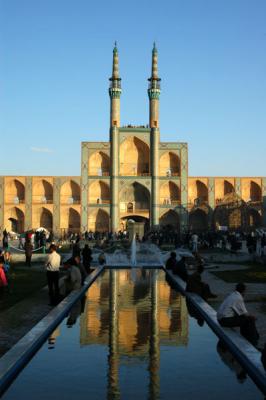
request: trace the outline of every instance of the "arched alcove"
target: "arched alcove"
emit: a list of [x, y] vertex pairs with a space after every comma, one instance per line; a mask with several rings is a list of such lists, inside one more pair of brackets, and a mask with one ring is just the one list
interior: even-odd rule
[[73, 208], [69, 208], [68, 228], [69, 230], [70, 231], [79, 232], [80, 230], [81, 221], [80, 220], [80, 214], [78, 211]]
[[202, 181], [198, 180], [196, 182], [197, 191], [197, 195], [198, 199], [199, 199], [203, 202], [207, 202], [208, 200], [208, 189], [206, 185]]
[[235, 190], [233, 184], [226, 180], [224, 180], [224, 196], [225, 196], [230, 193], [234, 193]]
[[167, 182], [160, 187], [160, 204], [169, 204], [174, 206], [179, 204], [180, 202], [180, 188], [174, 183], [170, 181], [171, 182]]
[[191, 211], [191, 213], [189, 215], [189, 230], [192, 232], [196, 232], [198, 233], [203, 232], [208, 230], [208, 216], [205, 211], [199, 208], [198, 209]]
[[24, 231], [24, 220], [25, 220], [23, 211], [17, 207], [13, 207], [7, 212], [7, 216], [8, 224], [7, 229], [8, 231], [12, 231], [18, 233], [23, 233]]
[[120, 151], [119, 155], [120, 163], [120, 175], [130, 176], [141, 175], [149, 175], [149, 169], [150, 171], [149, 163], [150, 165], [149, 147], [147, 144], [138, 138], [133, 136], [130, 136], [121, 143], [120, 147]]
[[144, 186], [137, 182], [135, 182], [130, 185], [125, 187], [120, 193], [119, 199], [120, 201], [120, 211], [125, 213], [128, 209], [128, 206], [135, 214], [139, 211], [147, 210], [148, 211], [150, 207], [150, 193], [148, 189]]
[[254, 228], [258, 228], [262, 226], [262, 217], [258, 211], [252, 208], [248, 210], [248, 223], [249, 227]]
[[180, 160], [178, 156], [175, 153], [171, 152], [166, 152], [160, 157], [159, 164], [159, 175], [162, 176], [179, 176], [180, 174]]
[[42, 227], [50, 231], [53, 229], [53, 216], [51, 211], [44, 207], [42, 207], [40, 213], [40, 227]]
[[89, 159], [89, 168], [88, 172], [90, 176], [109, 176], [110, 174], [110, 159], [108, 155], [101, 151], [99, 151], [92, 154]]
[[32, 199], [33, 203], [52, 203], [53, 201], [53, 187], [46, 179], [42, 179], [34, 183], [32, 191]]
[[168, 226], [174, 229], [179, 231], [180, 227], [179, 215], [173, 210], [169, 210], [160, 217], [159, 222], [160, 226]]
[[252, 181], [250, 183], [250, 200], [253, 202], [260, 202], [262, 199], [262, 192], [261, 188], [256, 182]]
[[89, 203], [96, 204], [103, 204], [110, 203], [110, 189], [108, 184], [102, 181], [95, 181], [90, 185], [89, 190]]
[[88, 229], [94, 232], [96, 231], [101, 232], [105, 232], [109, 231], [109, 221], [110, 219], [108, 214], [105, 210], [101, 209], [97, 209], [89, 213], [88, 224]]
[[80, 187], [75, 181], [71, 180], [69, 180], [62, 185], [60, 193], [60, 200], [61, 204], [79, 204], [80, 202]]
[[24, 184], [17, 179], [13, 179], [9, 181], [8, 181], [5, 186], [5, 202], [7, 203], [11, 203], [15, 204], [24, 203], [25, 199], [25, 188]]

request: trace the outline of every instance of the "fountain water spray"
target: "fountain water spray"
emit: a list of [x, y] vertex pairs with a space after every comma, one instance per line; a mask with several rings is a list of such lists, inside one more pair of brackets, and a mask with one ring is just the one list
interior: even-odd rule
[[136, 235], [134, 234], [131, 245], [131, 267], [136, 266], [137, 262], [136, 257]]

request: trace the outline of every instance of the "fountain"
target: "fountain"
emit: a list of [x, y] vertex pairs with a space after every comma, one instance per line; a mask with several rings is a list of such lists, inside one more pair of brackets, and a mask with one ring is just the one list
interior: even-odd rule
[[155, 244], [149, 243], [138, 243], [134, 234], [130, 248], [130, 252], [125, 249], [116, 249], [113, 254], [105, 253], [106, 259], [106, 265], [109, 267], [160, 267], [164, 264], [162, 259], [160, 250]]
[[137, 249], [136, 242], [136, 238], [135, 233], [131, 244], [131, 266], [134, 267], [136, 266], [136, 253]]

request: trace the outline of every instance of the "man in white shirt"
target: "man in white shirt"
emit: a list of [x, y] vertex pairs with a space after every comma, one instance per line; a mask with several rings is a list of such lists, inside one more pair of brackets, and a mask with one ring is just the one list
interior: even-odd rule
[[240, 327], [240, 331], [241, 335], [251, 342], [253, 345], [257, 345], [259, 337], [256, 327], [255, 322], [255, 317], [249, 314], [245, 306], [243, 297], [246, 290], [246, 285], [243, 283], [238, 283], [235, 288], [235, 291], [228, 295], [220, 306], [217, 312], [217, 319], [221, 326], [226, 327]]
[[58, 303], [59, 299], [59, 271], [61, 259], [60, 255], [56, 252], [56, 247], [53, 243], [50, 247], [48, 256], [47, 257], [45, 264], [47, 276], [47, 280], [48, 286], [49, 291], [50, 305], [55, 305]]
[[198, 251], [198, 235], [195, 233], [194, 232], [191, 238], [192, 242], [192, 251], [193, 253], [197, 253]]

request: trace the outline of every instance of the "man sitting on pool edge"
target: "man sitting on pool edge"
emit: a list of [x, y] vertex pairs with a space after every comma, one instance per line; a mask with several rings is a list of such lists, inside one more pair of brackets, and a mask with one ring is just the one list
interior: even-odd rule
[[246, 291], [246, 285], [243, 283], [238, 283], [232, 293], [228, 295], [220, 306], [217, 312], [217, 319], [221, 326], [226, 327], [240, 327], [240, 332], [242, 336], [246, 338], [249, 342], [255, 346], [257, 346], [259, 337], [255, 322], [256, 318], [252, 315], [248, 313], [247, 309], [246, 309], [243, 297]]

